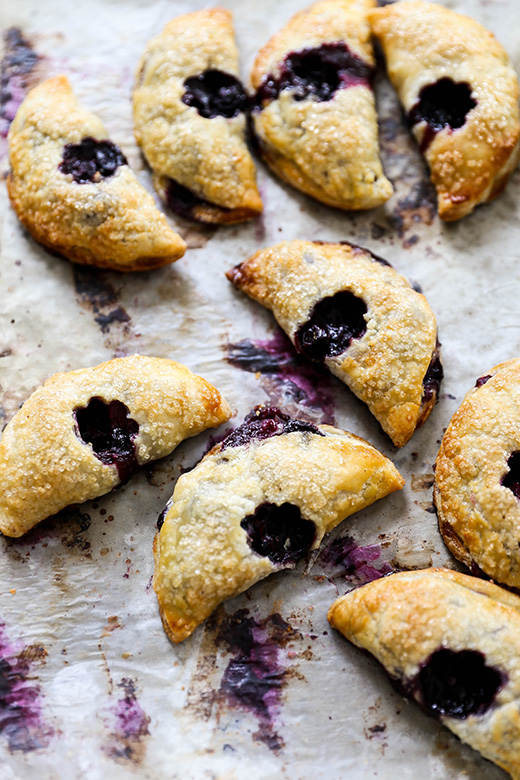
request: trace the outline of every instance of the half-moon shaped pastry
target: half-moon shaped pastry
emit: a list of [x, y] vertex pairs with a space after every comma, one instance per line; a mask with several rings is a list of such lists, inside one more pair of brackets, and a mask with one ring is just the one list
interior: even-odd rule
[[290, 418], [275, 408], [258, 407], [247, 417], [245, 422], [211, 450], [194, 469], [179, 478], [172, 497], [160, 519], [162, 523], [154, 545], [156, 563], [154, 585], [165, 630], [174, 643], [182, 641], [222, 602], [240, 593], [273, 572], [292, 567], [311, 550], [318, 547], [323, 537], [346, 517], [403, 486], [404, 481], [392, 463], [363, 439], [326, 425], [318, 426]]
[[169, 226], [165, 217], [156, 207], [152, 197], [140, 184], [119, 147], [109, 140], [104, 126], [98, 117], [82, 108], [76, 99], [66, 77], [60, 76], [45, 80], [31, 91], [20, 106], [8, 133], [11, 171], [6, 182], [13, 208], [23, 225], [38, 242], [58, 252], [74, 262], [122, 271], [148, 270], [168, 264], [183, 256], [186, 247], [185, 242]]
[[373, 32], [381, 42], [386, 57], [388, 74], [397, 92], [414, 134], [430, 168], [431, 178], [437, 190], [439, 216], [446, 221], [456, 220], [467, 215], [479, 204], [490, 200], [501, 192], [518, 161], [520, 150], [519, 84], [507, 54], [490, 32], [472, 18], [457, 13], [438, 4], [415, 0], [404, 0], [369, 12]]
[[154, 186], [171, 209], [186, 218], [208, 223], [227, 224], [241, 222], [262, 213], [262, 203], [257, 189], [254, 164], [245, 142], [246, 124], [249, 101], [239, 80], [238, 52], [235, 44], [231, 13], [223, 8], [217, 7], [186, 14], [170, 21], [159, 36], [149, 42], [139, 64], [133, 96], [135, 136], [154, 175]]
[[428, 569], [420, 571], [393, 574], [358, 588], [335, 601], [328, 612], [330, 624], [357, 646], [369, 651], [381, 663], [400, 691], [416, 700], [427, 713], [432, 715], [461, 739], [519, 780], [520, 776], [520, 674], [518, 660], [518, 648], [520, 641], [520, 598], [491, 583], [448, 570]]
[[140, 466], [170, 454], [181, 441], [229, 419], [231, 410], [218, 391], [202, 378], [193, 374], [183, 365], [167, 359], [135, 355], [111, 360], [97, 366], [54, 375], [35, 391], [7, 425], [0, 441], [0, 531], [8, 536], [21, 536], [42, 520], [68, 506], [103, 495], [128, 479]]
[[322, 362], [365, 403], [397, 447], [403, 446], [429, 415], [436, 401], [442, 374], [435, 318], [424, 296], [413, 289], [410, 283], [385, 261], [366, 250], [353, 245], [295, 240], [281, 243], [258, 252], [228, 273], [228, 278], [241, 290], [270, 310], [299, 352], [311, 360]]
[[270, 40], [257, 56], [251, 75], [251, 83], [256, 95], [252, 118], [253, 128], [262, 156], [275, 173], [294, 187], [330, 206], [348, 210], [377, 208], [392, 195], [392, 186], [384, 174], [379, 156], [377, 118], [371, 82], [375, 65], [367, 13], [376, 4], [376, 0], [322, 0], [293, 17], [283, 29]]
[[476, 385], [466, 396], [447, 428], [436, 460], [434, 494], [440, 530], [446, 544], [454, 556], [473, 569], [475, 565], [493, 579], [510, 586], [520, 587], [520, 359], [513, 359], [495, 367], [477, 381]]

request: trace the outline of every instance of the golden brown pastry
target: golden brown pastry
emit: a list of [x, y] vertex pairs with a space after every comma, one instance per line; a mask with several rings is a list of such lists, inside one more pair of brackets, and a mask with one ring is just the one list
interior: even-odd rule
[[231, 13], [224, 8], [216, 7], [183, 15], [169, 22], [160, 35], [149, 42], [139, 64], [133, 97], [135, 132], [136, 138], [154, 174], [154, 184], [158, 192], [173, 210], [184, 217], [204, 222], [228, 224], [247, 220], [262, 213], [262, 204], [256, 185], [254, 165], [245, 141], [246, 119], [249, 101], [239, 80], [238, 52], [235, 44]]
[[179, 478], [172, 497], [161, 518], [162, 523], [154, 547], [156, 563], [154, 585], [165, 630], [174, 643], [182, 641], [223, 601], [242, 592], [271, 573], [294, 565], [311, 550], [318, 547], [323, 537], [346, 517], [403, 486], [404, 480], [388, 459], [359, 437], [326, 425], [317, 426], [290, 418], [275, 408], [257, 407], [243, 423], [210, 451], [194, 469]]
[[515, 780], [520, 779], [520, 666], [518, 660], [518, 648], [520, 641], [520, 598], [491, 583], [448, 570], [429, 569], [420, 571], [393, 574], [358, 588], [335, 601], [328, 613], [330, 624], [357, 646], [369, 651], [380, 662], [401, 691], [416, 700], [426, 712], [434, 716], [462, 740], [511, 774]]
[[469, 567], [475, 566], [497, 581], [515, 587], [520, 586], [520, 359], [512, 359], [495, 367], [477, 381], [475, 387], [468, 393], [446, 430], [436, 461], [434, 495], [439, 521], [439, 528], [446, 544], [452, 553]]
[[32, 90], [20, 106], [9, 132], [9, 149], [11, 170], [7, 182], [10, 199], [18, 218], [36, 240], [75, 262], [123, 271], [135, 271], [151, 269], [173, 262], [185, 253], [186, 244], [169, 226], [164, 215], [156, 208], [152, 197], [139, 183], [118, 146], [108, 140], [106, 130], [99, 119], [79, 105], [65, 76], [46, 79]]
[[439, 215], [443, 220], [453, 221], [467, 215], [479, 204], [490, 200], [501, 192], [518, 161], [520, 149], [519, 85], [507, 53], [490, 32], [472, 18], [457, 13], [438, 4], [415, 0], [404, 0], [369, 12], [373, 32], [381, 43], [386, 57], [388, 74], [397, 91], [415, 136], [430, 168], [432, 180], [437, 190]]
[[276, 319], [300, 353], [312, 360], [322, 362], [366, 404], [397, 447], [403, 446], [429, 415], [436, 401], [442, 374], [435, 318], [424, 296], [413, 289], [410, 283], [385, 261], [366, 250], [345, 242], [341, 244], [295, 240], [284, 242], [258, 252], [228, 273], [228, 278], [241, 290], [272, 311]]
[[183, 365], [167, 359], [135, 355], [111, 360], [97, 366], [54, 375], [35, 391], [5, 428], [0, 443], [0, 531], [8, 536], [20, 537], [40, 521], [73, 503], [79, 503], [102, 495], [127, 480], [140, 466], [170, 454], [181, 441], [230, 419], [230, 408], [215, 388], [203, 379], [193, 374]]
[[377, 0], [322, 0], [293, 17], [283, 29], [270, 40], [257, 56], [251, 75], [251, 83], [256, 95], [252, 118], [254, 132], [262, 155], [274, 172], [294, 187], [328, 205], [344, 209], [366, 209], [378, 207], [392, 195], [392, 186], [384, 174], [379, 156], [377, 118], [371, 82], [375, 64], [367, 15]]

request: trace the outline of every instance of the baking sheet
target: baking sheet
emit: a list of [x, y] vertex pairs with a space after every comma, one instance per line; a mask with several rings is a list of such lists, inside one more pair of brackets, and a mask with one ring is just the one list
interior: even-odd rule
[[[519, 171], [499, 198], [459, 224], [441, 225], [435, 214], [435, 198], [418, 151], [405, 128], [394, 93], [381, 73], [376, 83], [384, 166], [397, 192], [383, 208], [363, 214], [336, 213], [285, 186], [257, 165], [265, 215], [251, 223], [218, 230], [171, 218], [190, 244], [189, 252], [172, 267], [127, 276], [74, 266], [39, 247], [22, 229], [9, 207], [4, 183], [0, 187], [0, 427], [4, 426], [31, 392], [49, 375], [135, 352], [178, 359], [216, 385], [228, 399], [239, 422], [254, 405], [266, 401], [309, 420], [332, 422], [364, 437], [392, 458], [407, 480], [406, 488], [345, 521], [327, 542], [329, 548], [308, 565], [273, 576], [228, 603], [179, 647], [171, 645], [162, 630], [151, 582], [153, 570], [151, 547], [157, 518], [182, 470], [194, 464], [216, 434], [210, 431], [180, 446], [170, 457], [143, 471], [115, 493], [61, 513], [18, 540], [0, 539], [0, 780], [99, 778], [261, 780], [268, 778], [414, 778], [499, 780], [506, 776], [395, 692], [378, 665], [329, 629], [325, 612], [336, 596], [382, 572], [430, 566], [456, 566], [439, 537], [431, 501], [432, 467], [444, 428], [468, 389], [496, 363], [519, 355]], [[445, 372], [440, 401], [426, 424], [401, 451], [395, 450], [364, 406], [339, 381], [300, 364], [269, 313], [234, 290], [223, 273], [260, 247], [292, 238], [353, 241], [388, 259], [398, 270], [421, 285], [437, 317]], [[81, 2], [28, 0], [16, 4], [3, 1], [1, 18], [6, 37], [2, 89], [15, 91], [14, 104], [0, 106], [0, 132], [29, 85], [46, 76], [65, 72], [83, 104], [98, 113], [147, 188], [152, 186], [132, 136], [130, 96], [134, 68], [145, 44], [172, 16], [206, 6], [204, 2], [119, 0]], [[245, 77], [259, 47], [303, 4], [295, 0], [223, 1], [233, 11]], [[520, 6], [513, 0], [453, 0], [444, 4], [475, 17], [496, 34], [520, 69]], [[261, 685], [232, 686], [233, 672], [250, 668]], [[5, 138], [0, 138], [0, 171], [7, 172]], [[19, 54], [27, 72], [13, 71], [13, 54]]]

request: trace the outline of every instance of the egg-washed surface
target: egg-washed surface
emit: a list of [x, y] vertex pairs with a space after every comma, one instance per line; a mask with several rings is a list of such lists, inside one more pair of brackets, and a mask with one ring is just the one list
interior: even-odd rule
[[[351, 655], [327, 625], [326, 610], [336, 597], [379, 573], [455, 563], [440, 538], [432, 508], [431, 474], [444, 429], [469, 388], [493, 366], [518, 355], [518, 212], [520, 177], [516, 172], [502, 196], [447, 230], [437, 222], [435, 195], [392, 88], [379, 70], [374, 85], [379, 112], [383, 165], [397, 192], [383, 207], [363, 214], [337, 213], [278, 183], [255, 157], [265, 212], [262, 218], [242, 226], [217, 231], [168, 217], [189, 244], [185, 256], [170, 268], [129, 277], [70, 264], [34, 244], [21, 230], [0, 184], [0, 430], [46, 376], [135, 352], [178, 360], [219, 388], [234, 410], [233, 427], [262, 401], [313, 424], [332, 423], [362, 436], [393, 460], [408, 482], [402, 490], [353, 517], [328, 539], [331, 561], [318, 558], [307, 573], [300, 563], [292, 573], [279, 573], [231, 602], [187, 642], [174, 648], [164, 635], [150, 582], [153, 571], [151, 547], [156, 521], [182, 470], [192, 467], [223, 432], [220, 428], [181, 445], [175, 454], [141, 472], [110, 496], [66, 510], [17, 541], [0, 538], [2, 658], [12, 671], [8, 684], [21, 704], [11, 736], [0, 733], [0, 765], [8, 778], [92, 780], [102, 777], [142, 780], [198, 780], [205, 775], [256, 780], [343, 777], [355, 780], [428, 777], [506, 780], [506, 775], [396, 694], [370, 660]], [[409, 444], [397, 453], [362, 403], [329, 373], [320, 381], [320, 364], [304, 365], [289, 343], [281, 346], [271, 315], [233, 290], [223, 273], [261, 248], [294, 238], [351, 242], [369, 248], [422, 288], [437, 318], [445, 373], [439, 404]], [[66, 73], [81, 103], [100, 118], [143, 184], [154, 191], [134, 142], [129, 99], [135, 68], [147, 42], [174, 16], [195, 10], [188, 1], [144, 4], [130, 0], [70, 5], [63, 0], [14, 4], [1, 0], [2, 33], [16, 27], [25, 44], [12, 34], [1, 54], [2, 98], [10, 91], [9, 106], [18, 104], [34, 79]], [[244, 82], [257, 52], [305, 2], [267, 0], [257, 7], [243, 0], [226, 3], [233, 12]], [[517, 4], [456, 0], [453, 9], [469, 14], [492, 30], [519, 67], [520, 22]], [[17, 73], [6, 62], [17, 50], [28, 69]], [[1, 699], [0, 714], [10, 719], [14, 699]], [[5, 139], [0, 138], [0, 172], [6, 174]]]

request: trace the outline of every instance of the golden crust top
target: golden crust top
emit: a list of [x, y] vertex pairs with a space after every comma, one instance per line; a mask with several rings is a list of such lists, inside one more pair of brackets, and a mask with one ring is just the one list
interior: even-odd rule
[[313, 547], [317, 547], [324, 536], [346, 517], [403, 486], [404, 481], [391, 462], [362, 439], [329, 426], [318, 426], [324, 436], [306, 432], [292, 432], [261, 440], [252, 440], [245, 445], [213, 448], [193, 470], [179, 478], [162, 527], [156, 538], [154, 584], [165, 629], [174, 642], [182, 641], [223, 601], [244, 591], [256, 582], [283, 567], [254, 552], [249, 545], [241, 521], [266, 501], [280, 506], [286, 502], [297, 505], [303, 518], [316, 524], [316, 535]]
[[[421, 0], [404, 0], [369, 12], [372, 30], [383, 46], [389, 74], [406, 113], [418, 102], [421, 89], [445, 77], [469, 84], [472, 97], [478, 103], [467, 115], [465, 123], [455, 130], [445, 128], [437, 133], [427, 148], [425, 156], [431, 171], [431, 178], [437, 189], [439, 214], [442, 219], [452, 221], [467, 215], [480, 203], [491, 200], [502, 190], [518, 161], [520, 146], [519, 84], [507, 53], [490, 32], [475, 20], [439, 5]], [[427, 124], [421, 121], [412, 128], [419, 143], [423, 141]]]
[[325, 365], [366, 404], [396, 446], [402, 446], [409, 440], [416, 428], [425, 421], [433, 405], [423, 406], [423, 381], [436, 348], [437, 330], [435, 318], [424, 296], [414, 291], [409, 282], [392, 267], [376, 260], [367, 250], [351, 245], [296, 240], [284, 242], [258, 252], [228, 273], [228, 277], [241, 290], [273, 312], [275, 318], [293, 342], [297, 331], [308, 319], [315, 305], [324, 298], [343, 290], [348, 290], [364, 301], [368, 309], [365, 316], [366, 332], [361, 338], [351, 340], [349, 348], [340, 355], [325, 358]]
[[107, 493], [120, 482], [116, 465], [104, 463], [96, 457], [91, 446], [82, 441], [76, 431], [75, 410], [86, 406], [94, 396], [108, 403], [116, 399], [128, 408], [129, 417], [138, 423], [139, 430], [134, 442], [136, 459], [139, 465], [167, 456], [184, 439], [230, 419], [230, 408], [212, 385], [192, 373], [183, 365], [167, 359], [135, 356], [114, 359], [96, 366], [54, 375], [35, 391], [7, 425], [0, 441], [0, 473], [2, 485], [0, 500], [0, 531], [9, 536], [21, 536], [40, 521], [73, 503], [79, 503]]
[[58, 171], [65, 145], [78, 143], [87, 136], [105, 141], [107, 133], [100, 119], [79, 105], [65, 76], [59, 76], [45, 80], [30, 92], [20, 107], [9, 131], [9, 152], [12, 171], [8, 179], [8, 190], [12, 205], [19, 219], [36, 240], [75, 262], [124, 271], [146, 270], [170, 263], [182, 256], [186, 247], [184, 241], [170, 228], [164, 215], [156, 208], [152, 197], [140, 184], [127, 164], [120, 166], [113, 175], [98, 182], [76, 183], [70, 175]]
[[159, 193], [166, 198], [168, 179], [172, 179], [208, 203], [197, 208], [197, 219], [209, 222], [238, 222], [258, 215], [262, 210], [262, 203], [256, 186], [255, 169], [245, 141], [246, 118], [243, 112], [232, 118], [220, 116], [209, 119], [200, 115], [195, 107], [184, 104], [181, 99], [185, 91], [184, 80], [208, 70], [219, 70], [239, 78], [238, 52], [235, 44], [231, 13], [223, 8], [217, 7], [187, 14], [171, 20], [160, 34], [148, 43], [138, 66], [133, 98], [135, 136], [154, 174], [154, 182]]

